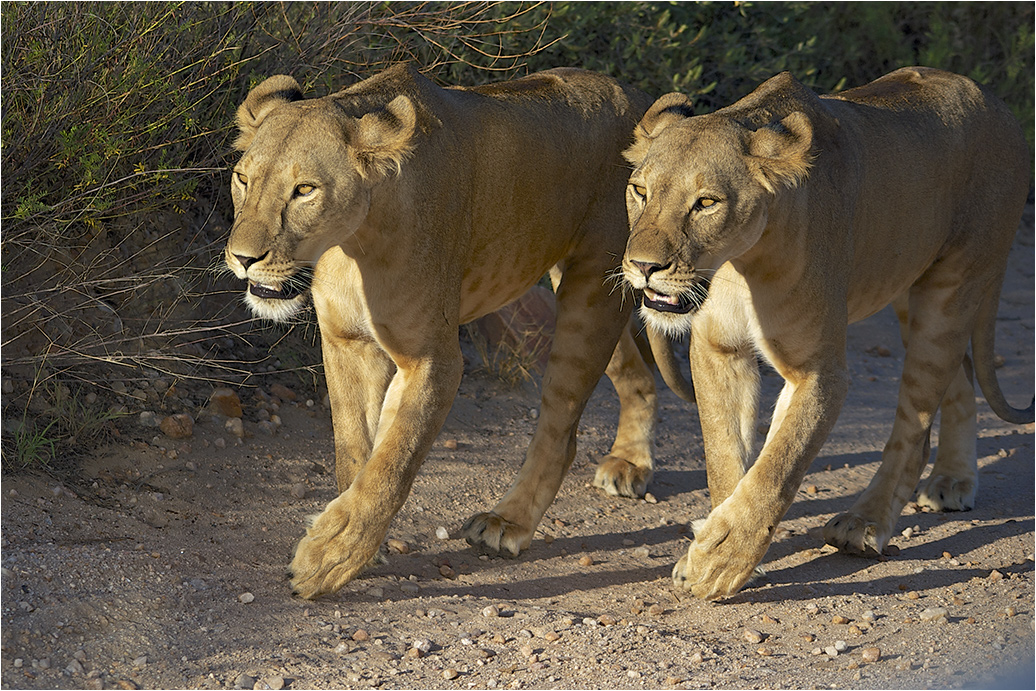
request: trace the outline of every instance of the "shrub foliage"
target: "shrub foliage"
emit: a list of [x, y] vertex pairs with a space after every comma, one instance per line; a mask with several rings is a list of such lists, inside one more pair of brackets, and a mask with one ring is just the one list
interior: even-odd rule
[[[240, 381], [252, 370], [240, 360], [275, 353], [282, 361], [298, 360], [280, 332], [254, 330], [238, 305], [237, 286], [216, 272], [232, 211], [226, 191], [234, 110], [251, 87], [268, 74], [291, 73], [311, 92], [321, 96], [368, 76], [395, 61], [410, 60], [441, 83], [477, 84], [563, 64], [604, 71], [658, 96], [673, 89], [691, 94], [700, 113], [731, 103], [777, 72], [787, 70], [823, 93], [863, 83], [901, 65], [924, 64], [960, 72], [988, 84], [1011, 106], [1033, 140], [1033, 6], [1028, 3], [942, 2], [920, 3], [580, 3], [576, 2], [348, 3], [5, 3], [0, 17], [2, 88], [2, 261], [4, 466], [24, 465], [25, 457], [54, 456], [57, 441], [87, 437], [60, 420], [73, 408], [59, 391], [82, 392], [96, 385], [99, 370], [126, 380], [161, 371], [174, 377], [213, 376], [211, 366], [220, 365], [219, 376]], [[313, 343], [312, 326], [299, 341]]]

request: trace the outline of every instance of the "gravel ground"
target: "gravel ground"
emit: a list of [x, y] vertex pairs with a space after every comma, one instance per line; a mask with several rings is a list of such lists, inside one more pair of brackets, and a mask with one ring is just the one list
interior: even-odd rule
[[[494, 503], [514, 477], [535, 424], [536, 388], [511, 389], [477, 370], [467, 375], [452, 412], [386, 542], [387, 563], [370, 570], [335, 596], [312, 603], [292, 598], [284, 572], [306, 516], [320, 510], [334, 495], [331, 417], [314, 392], [274, 388], [243, 390], [243, 439], [219, 416], [197, 414], [190, 436], [175, 441], [153, 426], [167, 414], [156, 408], [141, 418], [137, 442], [120, 445], [87, 462], [78, 477], [6, 476], [2, 488], [2, 684], [4, 688], [864, 688], [1034, 688], [1034, 429], [1003, 424], [980, 402], [978, 447], [981, 485], [974, 511], [936, 515], [908, 505], [892, 543], [899, 553], [877, 561], [843, 555], [824, 545], [818, 528], [848, 506], [876, 469], [892, 417], [902, 353], [893, 317], [888, 310], [851, 329], [849, 360], [854, 384], [839, 423], [808, 475], [764, 562], [768, 576], [724, 603], [700, 603], [671, 588], [669, 572], [690, 538], [687, 524], [708, 512], [703, 453], [695, 411], [663, 391], [656, 478], [645, 501], [607, 497], [590, 487], [595, 459], [607, 452], [618, 409], [609, 384], [603, 381], [584, 415], [577, 461], [528, 552], [513, 560], [479, 556], [453, 536], [468, 515]], [[999, 378], [1011, 401], [1020, 406], [1032, 396], [1034, 384], [1033, 226], [1031, 208], [1014, 248], [998, 321]], [[767, 401], [777, 396], [779, 378], [766, 376]]]

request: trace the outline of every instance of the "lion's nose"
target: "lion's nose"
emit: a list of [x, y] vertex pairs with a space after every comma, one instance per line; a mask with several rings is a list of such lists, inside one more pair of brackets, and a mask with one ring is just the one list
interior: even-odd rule
[[234, 256], [241, 264], [245, 271], [253, 264], [265, 258], [267, 253], [265, 253], [259, 257], [253, 257], [234, 253]]
[[669, 268], [670, 264], [662, 265], [657, 263], [633, 260], [630, 263], [637, 267], [646, 278], [650, 278], [652, 273]]

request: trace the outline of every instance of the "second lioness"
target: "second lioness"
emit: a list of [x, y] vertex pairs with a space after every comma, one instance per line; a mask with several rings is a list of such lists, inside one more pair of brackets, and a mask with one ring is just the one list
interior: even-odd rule
[[[940, 453], [918, 501], [938, 510], [970, 508], [977, 483], [974, 392], [965, 355], [970, 341], [976, 377], [993, 411], [1009, 422], [1033, 422], [1033, 411], [1010, 408], [1000, 391], [993, 366], [993, 340], [999, 293], [1007, 257], [1029, 190], [1031, 156], [1022, 131], [1004, 104], [967, 78], [926, 68], [908, 68], [835, 96], [819, 97], [785, 73], [772, 78], [738, 103], [710, 114], [693, 117], [686, 96], [665, 95], [644, 115], [627, 158], [636, 166], [626, 194], [632, 232], [623, 264], [626, 278], [645, 294], [643, 317], [660, 330], [691, 331], [691, 362], [702, 428], [712, 512], [695, 527], [695, 540], [673, 570], [675, 584], [707, 599], [734, 594], [753, 573], [835, 420], [847, 393], [846, 326], [896, 301], [907, 349], [895, 422], [877, 474], [849, 511], [830, 520], [823, 533], [830, 544], [853, 552], [881, 553], [927, 462], [932, 421], [942, 403]], [[757, 460], [753, 451], [759, 388], [756, 356], [761, 354], [786, 380]]]
[[234, 171], [235, 222], [226, 250], [226, 264], [248, 284], [247, 300], [258, 316], [289, 319], [312, 294], [321, 335], [325, 374], [332, 407], [339, 495], [313, 521], [297, 548], [291, 567], [295, 591], [308, 598], [337, 590], [371, 561], [448, 413], [463, 370], [458, 327], [515, 299], [549, 271], [557, 293], [557, 329], [543, 381], [541, 415], [524, 464], [511, 489], [491, 511], [471, 517], [463, 529], [468, 541], [514, 555], [530, 544], [534, 529], [553, 499], [574, 456], [577, 422], [606, 366], [623, 405], [615, 445], [598, 468], [595, 484], [615, 494], [641, 495], [651, 475], [651, 444], [655, 415], [654, 382], [627, 329], [631, 306], [606, 279], [617, 267], [628, 233], [622, 197], [628, 170], [620, 155], [651, 99], [604, 76], [573, 69], [552, 70], [520, 80], [470, 89], [442, 89], [411, 68], [399, 66], [323, 99], [304, 99], [295, 80], [274, 76], [253, 89], [238, 112], [240, 160]]

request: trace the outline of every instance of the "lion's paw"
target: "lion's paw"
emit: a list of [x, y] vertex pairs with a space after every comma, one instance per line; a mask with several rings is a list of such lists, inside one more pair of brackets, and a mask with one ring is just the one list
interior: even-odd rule
[[477, 549], [507, 556], [517, 556], [521, 550], [530, 545], [533, 531], [520, 525], [510, 521], [493, 512], [486, 512], [477, 514], [468, 519], [462, 527], [461, 533], [469, 544]]
[[377, 563], [379, 546], [382, 535], [376, 531], [365, 530], [355, 521], [350, 521], [350, 515], [343, 494], [329, 504], [325, 511], [314, 518], [306, 534], [298, 544], [289, 571], [294, 594], [309, 599], [336, 592], [369, 565]]
[[705, 521], [694, 521], [693, 528], [695, 538], [685, 555], [678, 560], [672, 572], [673, 586], [691, 592], [695, 597], [711, 600], [732, 596], [753, 579], [764, 574], [759, 564], [770, 542], [770, 535], [742, 522], [728, 520], [723, 514], [721, 505]]
[[654, 473], [650, 467], [637, 466], [619, 457], [610, 455], [603, 458], [598, 465], [592, 485], [601, 489], [610, 495], [637, 498], [643, 497]]
[[837, 515], [828, 521], [823, 530], [824, 539], [826, 543], [844, 552], [866, 556], [879, 556], [883, 551], [891, 535], [891, 530], [884, 530], [875, 522], [850, 512]]
[[918, 494], [917, 502], [922, 506], [937, 512], [952, 511], [965, 511], [974, 508], [977, 483], [973, 478], [958, 478], [946, 475], [932, 475]]

